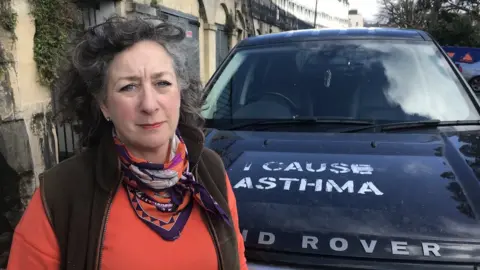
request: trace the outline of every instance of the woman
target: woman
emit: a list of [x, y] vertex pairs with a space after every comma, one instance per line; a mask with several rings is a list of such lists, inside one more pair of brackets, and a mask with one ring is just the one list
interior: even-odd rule
[[60, 110], [63, 116], [79, 122], [81, 142], [87, 149], [42, 174], [40, 188], [35, 193], [15, 232], [8, 269], [116, 269], [222, 269], [226, 270], [247, 269], [242, 238], [239, 230], [235, 198], [221, 160], [215, 153], [203, 146], [204, 138], [200, 128], [202, 119], [199, 113], [201, 94], [198, 81], [190, 77], [185, 62], [185, 53], [181, 51], [179, 42], [184, 38], [184, 32], [174, 26], [149, 20], [112, 18], [105, 23], [89, 30], [75, 48], [68, 69], [58, 85]]

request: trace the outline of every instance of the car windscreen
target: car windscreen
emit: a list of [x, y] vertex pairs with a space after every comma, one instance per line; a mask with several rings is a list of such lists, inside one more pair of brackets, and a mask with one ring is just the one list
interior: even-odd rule
[[226, 120], [231, 123], [247, 119], [295, 119], [299, 117], [370, 120], [391, 122], [433, 120], [475, 120], [480, 118], [471, 98], [444, 56], [432, 42], [396, 40], [333, 40], [321, 41], [291, 42], [273, 46], [239, 48], [214, 78], [206, 90], [206, 100], [202, 113], [207, 120]]

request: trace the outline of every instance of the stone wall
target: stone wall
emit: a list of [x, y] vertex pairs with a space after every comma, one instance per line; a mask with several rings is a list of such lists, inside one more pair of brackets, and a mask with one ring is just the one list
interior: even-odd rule
[[[35, 32], [33, 20], [30, 14], [30, 8], [27, 0], [10, 0], [11, 11], [16, 15], [16, 23], [14, 29], [7, 30], [4, 26], [0, 28], [0, 152], [8, 164], [12, 168], [20, 175], [19, 191], [24, 207], [28, 202], [38, 183], [37, 177], [40, 173], [57, 162], [55, 147], [55, 130], [51, 120], [50, 97], [50, 90], [39, 84], [37, 75], [35, 62], [33, 58], [33, 39]], [[10, 179], [2, 179], [3, 183]]]

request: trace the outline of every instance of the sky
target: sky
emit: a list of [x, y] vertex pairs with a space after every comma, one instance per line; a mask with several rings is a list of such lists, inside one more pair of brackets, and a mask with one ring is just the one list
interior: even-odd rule
[[[349, 0], [350, 5], [350, 9], [357, 9], [363, 16], [366, 20], [372, 20], [374, 19], [377, 12], [378, 7], [377, 0]], [[313, 9], [314, 9], [315, 5], [315, 0], [295, 0], [295, 2], [302, 4]], [[323, 1], [327, 1], [327, 0], [318, 0], [319, 2], [319, 10], [320, 8], [320, 3]], [[333, 0], [329, 0], [328, 1], [332, 1]]]

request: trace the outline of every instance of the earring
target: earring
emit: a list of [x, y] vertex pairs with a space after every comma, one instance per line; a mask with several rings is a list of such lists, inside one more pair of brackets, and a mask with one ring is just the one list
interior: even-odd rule
[[110, 122], [111, 120], [111, 118], [110, 117], [106, 117], [107, 122]]

